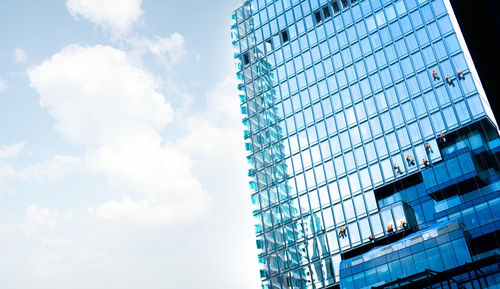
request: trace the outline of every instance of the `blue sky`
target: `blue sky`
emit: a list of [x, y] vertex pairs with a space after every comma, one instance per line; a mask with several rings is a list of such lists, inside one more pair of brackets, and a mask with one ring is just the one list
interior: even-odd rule
[[231, 13], [241, 2], [234, 0], [204, 1], [114, 0], [55, 0], [51, 1], [0, 1], [0, 8], [0, 202], [0, 271], [0, 287], [8, 288], [258, 288], [257, 265], [247, 178], [230, 35]]

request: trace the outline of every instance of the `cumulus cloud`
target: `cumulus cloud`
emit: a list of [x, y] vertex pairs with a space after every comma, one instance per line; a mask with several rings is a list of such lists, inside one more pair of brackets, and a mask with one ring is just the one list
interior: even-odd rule
[[24, 142], [20, 142], [12, 145], [5, 145], [1, 147], [0, 148], [0, 161], [4, 159], [8, 159], [17, 157], [24, 147], [26, 143]]
[[53, 181], [64, 176], [75, 172], [83, 169], [84, 165], [83, 161], [80, 157], [74, 156], [60, 155], [56, 155], [49, 160], [35, 164], [29, 165], [21, 169], [16, 171], [13, 176], [18, 179], [30, 181]]
[[[217, 83], [213, 90], [208, 93], [206, 99], [206, 108], [202, 113], [193, 115], [185, 120], [188, 133], [186, 136], [177, 140], [177, 146], [192, 155], [213, 158], [216, 163], [214, 165], [220, 164], [220, 160], [227, 160], [227, 155], [234, 154], [238, 154], [244, 149], [241, 141], [242, 135], [241, 115], [239, 111], [237, 84], [234, 77], [227, 76], [221, 81]], [[239, 155], [235, 156], [238, 160], [243, 160], [245, 156]]]
[[192, 157], [196, 164], [196, 168], [204, 179], [204, 184], [209, 184], [218, 183], [217, 187], [224, 186], [219, 183], [228, 183], [229, 181], [224, 179], [225, 175], [242, 176], [241, 183], [246, 183], [245, 171], [247, 166], [245, 161], [244, 148], [242, 142], [242, 130], [241, 115], [239, 112], [239, 103], [237, 95], [236, 82], [233, 77], [228, 76], [216, 84], [214, 88], [206, 96], [206, 109], [185, 119], [185, 127], [186, 135], [178, 139], [175, 144], [179, 149]]
[[61, 155], [57, 155], [48, 160], [28, 165], [21, 168], [17, 168], [12, 165], [12, 163], [0, 160], [0, 183], [2, 183], [6, 180], [18, 180], [28, 182], [38, 181], [39, 182], [52, 182], [62, 177], [80, 170], [85, 166], [81, 157]]
[[25, 141], [9, 145], [0, 146], [0, 184], [7, 180], [38, 181], [51, 181], [81, 169], [83, 165], [80, 157], [61, 155], [56, 155], [46, 161], [32, 164], [19, 168], [14, 167], [12, 163], [23, 151], [26, 145]]
[[8, 86], [5, 80], [0, 77], [0, 93], [4, 91], [8, 88]]
[[[201, 112], [191, 116], [185, 120], [187, 134], [175, 142], [178, 148], [193, 157], [195, 170], [200, 173], [200, 180], [209, 189], [217, 190], [215, 206], [218, 211], [218, 216], [214, 216], [214, 222], [219, 226], [227, 226], [232, 233], [236, 226], [239, 230], [237, 238], [232, 239], [235, 234], [231, 233], [224, 237], [228, 244], [224, 249], [231, 254], [224, 256], [217, 256], [221, 272], [244, 279], [244, 284], [249, 288], [259, 288], [256, 254], [251, 227], [252, 221], [250, 203], [248, 199], [248, 195], [245, 154], [242, 138], [242, 126], [237, 87], [237, 82], [234, 76], [227, 76], [216, 84], [214, 88], [206, 95], [206, 108]], [[234, 264], [233, 259], [228, 255], [238, 256], [238, 266], [227, 266], [223, 264]], [[222, 220], [223, 216], [234, 216], [232, 220]], [[222, 229], [212, 229], [219, 233]], [[235, 205], [227, 206], [228, 202]], [[226, 176], [231, 176], [230, 180]]]
[[[183, 36], [177, 33], [167, 37], [139, 37], [141, 49], [136, 59], [128, 52], [107, 46], [68, 46], [39, 65], [28, 70], [31, 85], [40, 96], [40, 104], [54, 120], [56, 130], [82, 154], [74, 156], [55, 155], [42, 162], [25, 165], [24, 155], [29, 145], [21, 143], [0, 147], [0, 187], [4, 178], [20, 181], [53, 180], [78, 170], [85, 170], [84, 175], [66, 180], [79, 187], [78, 192], [87, 190], [88, 194], [72, 197], [68, 186], [29, 186], [27, 190], [16, 190], [18, 200], [28, 201], [23, 224], [0, 225], [1, 245], [12, 253], [6, 254], [0, 283], [21, 287], [40, 287], [87, 288], [120, 286], [125, 288], [141, 286], [149, 288], [199, 288], [201, 283], [208, 287], [220, 285], [220, 280], [207, 268], [217, 268], [218, 272], [242, 280], [243, 288], [257, 288], [256, 261], [250, 223], [242, 223], [242, 215], [251, 219], [251, 214], [241, 214], [242, 204], [248, 203], [238, 99], [233, 75], [219, 83], [206, 97], [207, 110], [195, 115], [190, 104], [196, 99], [188, 91], [186, 83], [178, 82], [171, 67], [186, 58], [186, 46]], [[134, 50], [130, 31], [141, 18], [141, 1], [67, 0], [66, 4], [73, 17], [88, 20], [119, 37], [127, 36], [122, 44], [128, 49]], [[145, 52], [167, 68], [166, 79], [160, 80], [141, 65]], [[144, 226], [140, 224], [182, 224], [205, 217], [212, 206], [218, 206], [210, 221], [192, 222], [187, 230], [161, 226]], [[184, 136], [180, 139], [166, 135], [165, 130], [174, 121], [180, 121], [174, 131]], [[202, 278], [185, 278], [187, 265], [193, 267], [189, 271], [204, 272]], [[175, 104], [178, 99], [184, 111], [176, 107], [175, 114], [162, 92]], [[7, 211], [5, 215], [17, 223], [19, 214]], [[227, 254], [218, 254], [223, 243], [228, 243]], [[161, 278], [166, 270], [177, 278]], [[202, 260], [194, 265], [187, 261], [194, 258]], [[184, 238], [168, 238], [177, 232]], [[109, 181], [110, 186], [103, 184], [103, 180]], [[42, 206], [51, 203], [52, 209]], [[82, 204], [90, 212], [82, 211]], [[196, 241], [204, 238], [201, 246]]]
[[62, 216], [58, 209], [54, 209], [44, 208], [37, 204], [29, 206], [26, 210], [25, 214], [26, 212], [27, 223], [32, 225], [50, 229], [51, 230], [55, 230], [59, 224], [59, 220]]
[[157, 36], [152, 39], [143, 39], [144, 43], [151, 53], [156, 56], [159, 57], [168, 63], [171, 64], [178, 62], [183, 58], [186, 53], [184, 37], [178, 33], [174, 33], [169, 37], [161, 37]]
[[14, 54], [15, 60], [19, 63], [25, 63], [27, 60], [27, 55], [23, 49], [17, 48], [16, 50], [15, 48]]
[[128, 215], [127, 219], [150, 223], [184, 221], [189, 221], [208, 211], [211, 203], [211, 198], [203, 189], [197, 178], [191, 174], [192, 161], [189, 157], [169, 145], [161, 145], [161, 139], [158, 135], [135, 134], [131, 139], [125, 140], [119, 144], [108, 144], [99, 149], [91, 161], [91, 166], [95, 171], [106, 173], [114, 184], [123, 191], [131, 191], [142, 192], [146, 199], [132, 199], [133, 195], [120, 201], [111, 201], [97, 208], [95, 212], [99, 216], [109, 219]]
[[166, 103], [163, 95], [157, 92], [159, 85], [154, 76], [131, 62], [125, 52], [108, 46], [102, 46], [84, 47], [73, 45], [65, 48], [48, 60], [28, 72], [31, 84], [40, 95], [40, 103], [57, 121], [56, 128], [64, 136], [77, 144], [92, 145], [100, 145], [112, 142], [118, 142], [122, 137], [130, 135], [130, 131], [158, 131], [165, 127], [172, 119], [173, 111], [170, 104]]
[[158, 36], [148, 37], [130, 37], [126, 39], [131, 48], [130, 56], [137, 60], [136, 62], [141, 62], [144, 55], [148, 53], [154, 56], [156, 61], [164, 67], [169, 72], [173, 72], [169, 70], [174, 65], [184, 60], [187, 51], [184, 38], [182, 34], [175, 32], [167, 37]]
[[66, 6], [72, 16], [76, 19], [81, 16], [88, 20], [93, 22], [105, 29], [111, 30], [115, 36], [122, 36], [129, 32], [133, 24], [139, 21], [143, 13], [141, 6], [142, 0], [66, 0]]
[[[92, 208], [88, 210], [103, 219], [116, 220], [125, 220], [131, 223], [154, 224], [169, 222], [187, 222], [192, 220], [193, 212], [186, 211], [184, 206], [182, 207], [176, 207], [167, 203], [161, 203], [156, 205], [147, 200], [132, 200], [128, 197], [124, 197], [122, 200], [118, 201], [113, 200], [101, 205], [95, 209]], [[198, 204], [194, 204], [195, 207]]]
[[74, 270], [76, 269], [83, 270], [81, 263], [91, 267], [84, 270], [92, 270], [92, 269], [101, 271], [107, 268], [109, 263], [102, 253], [92, 248], [82, 246], [71, 240], [59, 237], [54, 237], [48, 238], [46, 237], [41, 240], [41, 248], [42, 254], [37, 256], [32, 260], [34, 267], [34, 272], [35, 276], [46, 278], [52, 278], [61, 274], [74, 274]]
[[162, 223], [191, 220], [207, 213], [212, 199], [191, 172], [191, 159], [171, 145], [159, 134], [173, 118], [173, 110], [159, 91], [159, 85], [155, 77], [140, 67], [136, 66], [125, 52], [106, 46], [81, 47], [72, 45], [65, 48], [51, 58], [28, 72], [31, 83], [40, 96], [40, 103], [56, 121], [55, 127], [65, 138], [87, 149], [85, 160], [86, 166], [92, 171], [106, 175], [114, 187], [120, 192], [118, 200], [113, 200], [89, 210], [98, 216], [109, 219], [124, 219], [137, 222]]
[[217, 123], [220, 126], [240, 129], [240, 127], [242, 117], [240, 112], [238, 95], [240, 94], [237, 89], [237, 81], [235, 77], [230, 76], [226, 76], [223, 80], [217, 83], [215, 88], [207, 94], [207, 104], [206, 117]]

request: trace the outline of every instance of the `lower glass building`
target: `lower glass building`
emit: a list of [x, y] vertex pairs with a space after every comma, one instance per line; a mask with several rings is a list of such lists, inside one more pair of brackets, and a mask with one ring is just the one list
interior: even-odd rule
[[246, 0], [233, 14], [232, 34], [243, 118], [253, 212], [262, 288], [498, 288], [500, 283], [499, 251], [500, 207], [500, 147], [499, 130], [450, 4], [448, 0]]

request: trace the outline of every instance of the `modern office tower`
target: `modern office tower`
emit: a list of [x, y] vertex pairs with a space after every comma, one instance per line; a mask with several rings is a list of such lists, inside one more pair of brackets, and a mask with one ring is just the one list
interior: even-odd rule
[[499, 253], [500, 205], [500, 141], [498, 128], [484, 91], [448, 0], [250, 0], [234, 11], [232, 33], [243, 118], [245, 144], [248, 154], [250, 184], [262, 288], [498, 288], [500, 281]]

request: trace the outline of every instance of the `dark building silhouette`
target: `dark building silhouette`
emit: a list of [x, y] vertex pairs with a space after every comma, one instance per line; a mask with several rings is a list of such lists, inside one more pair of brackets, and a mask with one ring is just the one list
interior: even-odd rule
[[472, 1], [452, 0], [451, 4], [470, 52], [489, 101], [497, 119], [498, 117], [498, 111], [500, 103], [500, 87], [499, 83], [500, 73], [500, 1], [492, 0], [478, 0]]

